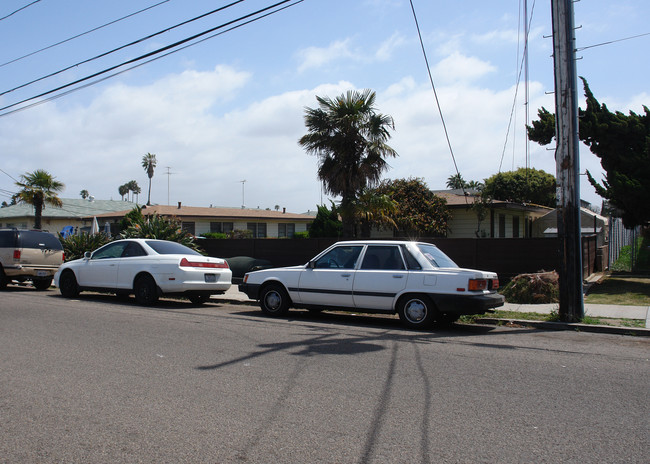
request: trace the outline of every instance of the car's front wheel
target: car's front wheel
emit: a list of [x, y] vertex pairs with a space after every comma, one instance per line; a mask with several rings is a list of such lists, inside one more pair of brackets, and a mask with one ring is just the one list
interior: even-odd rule
[[4, 271], [1, 265], [0, 267], [0, 290], [4, 290], [9, 282], [9, 280]]
[[275, 283], [269, 284], [263, 287], [260, 293], [260, 307], [265, 314], [271, 316], [282, 316], [287, 314], [290, 304], [290, 300], [288, 294], [282, 285]]
[[158, 299], [158, 292], [156, 283], [152, 277], [148, 275], [144, 275], [137, 278], [134, 284], [134, 292], [136, 301], [143, 306], [150, 306], [156, 303]]
[[411, 328], [427, 328], [432, 325], [435, 319], [435, 309], [433, 303], [426, 295], [414, 294], [403, 296], [398, 303], [398, 314], [403, 324]]
[[69, 270], [63, 272], [59, 279], [59, 287], [61, 295], [67, 298], [74, 298], [78, 296], [80, 292], [78, 284], [75, 276], [73, 272]]

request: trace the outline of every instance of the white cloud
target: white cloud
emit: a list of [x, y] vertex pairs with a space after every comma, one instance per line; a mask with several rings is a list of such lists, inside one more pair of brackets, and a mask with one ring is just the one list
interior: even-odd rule
[[406, 43], [406, 41], [403, 36], [396, 32], [393, 34], [381, 44], [375, 53], [375, 58], [380, 61], [386, 61], [390, 59], [394, 54], [395, 50], [399, 48]]
[[495, 72], [496, 68], [488, 62], [483, 61], [475, 57], [466, 56], [457, 52], [455, 52], [440, 61], [432, 70], [435, 82], [443, 84], [447, 83], [476, 81], [487, 74]]
[[333, 41], [329, 46], [324, 48], [320, 47], [310, 47], [303, 49], [298, 52], [298, 57], [301, 62], [298, 68], [299, 72], [314, 68], [320, 68], [333, 62], [338, 60], [345, 59], [354, 58], [359, 55], [350, 48], [351, 39]]

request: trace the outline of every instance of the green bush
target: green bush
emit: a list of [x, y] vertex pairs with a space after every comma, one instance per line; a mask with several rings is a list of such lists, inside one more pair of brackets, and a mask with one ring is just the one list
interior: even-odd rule
[[298, 239], [305, 239], [309, 238], [309, 231], [304, 231], [300, 232], [295, 232], [293, 236], [293, 238]]
[[544, 272], [528, 274], [521, 274], [513, 278], [501, 291], [508, 303], [529, 304], [557, 303], [559, 300], [559, 285], [558, 283], [559, 277], [556, 271]]
[[69, 261], [81, 258], [83, 257], [86, 251], [93, 251], [107, 243], [113, 240], [112, 239], [103, 234], [90, 234], [83, 232], [77, 235], [71, 235], [64, 239], [60, 233], [59, 235], [59, 239], [63, 247], [65, 255], [65, 261]]
[[142, 208], [136, 207], [129, 215], [129, 220], [125, 223], [126, 227], [120, 234], [122, 238], [147, 238], [173, 241], [181, 244], [200, 252], [202, 251], [195, 242], [194, 236], [182, 229], [180, 221], [175, 218], [167, 219], [156, 214], [144, 216], [141, 214]]
[[227, 239], [228, 235], [224, 233], [214, 232], [206, 232], [208, 233], [201, 234], [201, 236], [210, 239]]
[[251, 230], [245, 229], [235, 229], [229, 233], [229, 238], [236, 239], [248, 239], [253, 238], [253, 235]]

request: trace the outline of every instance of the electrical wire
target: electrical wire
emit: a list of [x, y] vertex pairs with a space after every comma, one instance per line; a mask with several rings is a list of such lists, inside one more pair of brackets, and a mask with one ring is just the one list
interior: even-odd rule
[[[168, 56], [203, 42], [269, 16], [289, 8], [303, 2], [305, 0], [296, 0], [294, 2], [229, 28], [177, 49], [168, 52], [162, 55], [154, 57], [146, 61], [109, 75], [53, 96], [16, 109], [11, 111], [0, 113], [0, 117], [8, 116], [63, 97], [75, 92], [97, 84], [157, 60]], [[286, 0], [270, 7], [270, 9], [280, 4], [286, 3]], [[40, 97], [38, 96], [25, 100], [29, 101]], [[228, 24], [239, 21], [240, 19], [232, 21]], [[56, 89], [48, 93], [56, 92]], [[0, 108], [1, 111], [7, 108]], [[248, 15], [243, 18], [251, 16], [252, 15]], [[20, 102], [12, 106], [20, 104]]]
[[119, 51], [138, 44], [155, 37], [187, 24], [224, 10], [244, 1], [246, 0], [237, 0], [229, 4], [180, 23], [165, 29], [149, 35], [103, 53], [88, 59], [84, 60], [28, 82], [8, 90], [1, 92], [0, 96], [2, 96], [54, 76], [55, 76], [71, 69], [109, 55]]
[[0, 64], [0, 68], [24, 59], [55, 47], [91, 33], [129, 18], [154, 8], [170, 1], [171, 0], [164, 0], [160, 2], [127, 15], [86, 31], [63, 40], [48, 46], [42, 48], [6, 62]]
[[36, 0], [22, 7], [3, 17], [0, 17], [0, 21], [4, 20], [25, 9], [41, 1], [42, 0]]
[[432, 87], [435, 99], [441, 120], [447, 142], [456, 172], [460, 179], [460, 174], [450, 140], [444, 117], [442, 111], [433, 79], [422, 37], [417, 17], [412, 0], [409, 0], [413, 14], [414, 19], [420, 43], [428, 73], [430, 82]]
[[577, 48], [575, 51], [581, 51], [597, 47], [611, 44], [619, 42], [633, 39], [650, 35], [650, 32], [646, 33], [645, 33], [632, 36], [600, 43], [588, 46], [582, 47]]

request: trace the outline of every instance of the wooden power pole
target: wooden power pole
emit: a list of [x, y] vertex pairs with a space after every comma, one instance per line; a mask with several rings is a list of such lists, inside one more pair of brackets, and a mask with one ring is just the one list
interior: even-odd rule
[[573, 5], [573, 0], [551, 0], [553, 33], [556, 117], [556, 138], [557, 142], [556, 155], [557, 198], [558, 214], [557, 218], [558, 234], [562, 247], [562, 258], [559, 273], [559, 290], [560, 296], [559, 315], [562, 321], [576, 322], [584, 317], [582, 274], [582, 249], [580, 215], [579, 160], [577, 77], [576, 68]]

